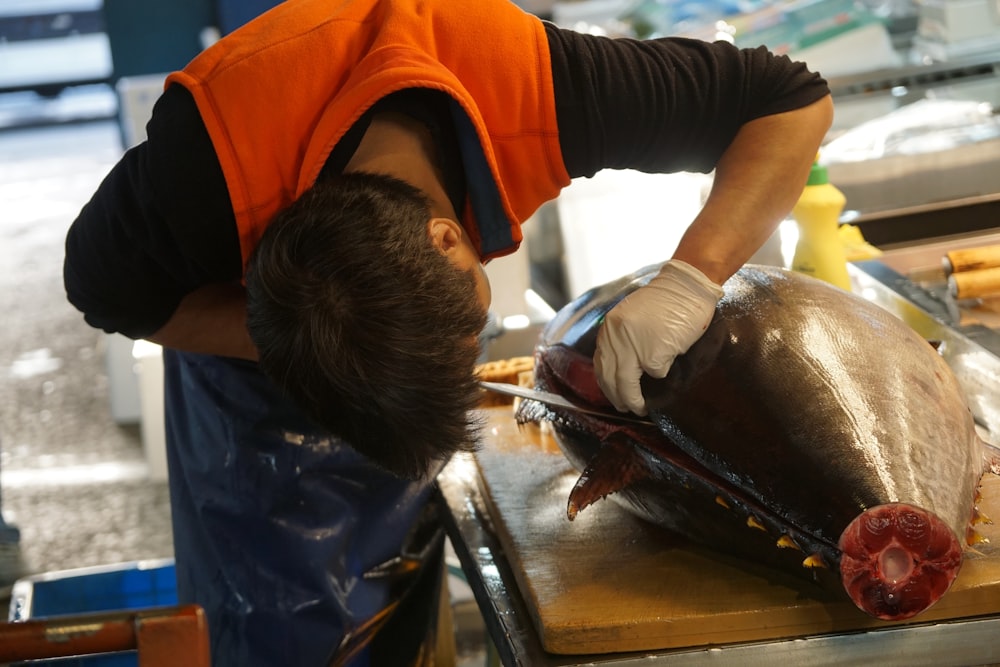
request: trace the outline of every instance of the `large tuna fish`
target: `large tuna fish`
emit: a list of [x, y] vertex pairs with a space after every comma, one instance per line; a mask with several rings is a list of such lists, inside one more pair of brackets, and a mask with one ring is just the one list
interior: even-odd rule
[[[978, 437], [960, 385], [934, 348], [895, 316], [865, 300], [808, 277], [769, 267], [746, 267], [725, 284], [725, 293], [703, 338], [675, 362], [666, 379], [643, 378], [643, 390], [656, 428], [560, 412], [531, 401], [521, 404], [518, 421], [551, 420], [562, 452], [582, 474], [569, 497], [568, 517], [608, 494], [637, 514], [703, 544], [788, 571], [793, 570], [845, 591], [859, 608], [878, 619], [907, 619], [927, 609], [947, 591], [960, 569], [964, 546], [977, 540], [971, 524], [983, 520], [975, 506], [983, 471], [1000, 472], [997, 454]], [[606, 311], [652, 276], [659, 267], [652, 267], [590, 291], [561, 310], [545, 330], [536, 349], [536, 387], [613, 411], [596, 384], [592, 362], [598, 328]]]

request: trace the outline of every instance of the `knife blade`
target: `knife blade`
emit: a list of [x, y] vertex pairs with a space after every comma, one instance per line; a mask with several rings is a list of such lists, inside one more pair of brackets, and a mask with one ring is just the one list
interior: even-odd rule
[[540, 402], [555, 407], [599, 417], [603, 419], [620, 421], [648, 426], [656, 425], [652, 420], [629, 413], [620, 413], [616, 411], [607, 411], [579, 405], [558, 394], [507, 383], [480, 381], [480, 386], [487, 390], [502, 394]]

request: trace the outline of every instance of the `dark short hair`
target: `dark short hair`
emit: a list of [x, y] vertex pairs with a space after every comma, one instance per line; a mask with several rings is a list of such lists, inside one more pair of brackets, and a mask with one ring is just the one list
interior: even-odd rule
[[426, 224], [432, 218], [424, 193], [404, 182], [384, 175], [352, 173], [321, 180], [272, 221], [250, 258], [246, 274], [248, 330], [259, 351], [260, 368], [314, 420], [384, 468], [404, 477], [417, 478], [458, 450], [473, 451], [479, 431], [474, 411], [479, 395], [474, 370], [479, 354], [478, 337], [486, 323], [486, 310], [478, 301], [473, 274], [455, 267], [432, 243]]

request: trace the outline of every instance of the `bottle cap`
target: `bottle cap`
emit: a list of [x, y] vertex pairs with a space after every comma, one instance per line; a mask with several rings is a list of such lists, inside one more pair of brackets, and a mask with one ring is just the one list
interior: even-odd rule
[[826, 184], [829, 182], [827, 168], [818, 163], [814, 162], [809, 174], [806, 186]]

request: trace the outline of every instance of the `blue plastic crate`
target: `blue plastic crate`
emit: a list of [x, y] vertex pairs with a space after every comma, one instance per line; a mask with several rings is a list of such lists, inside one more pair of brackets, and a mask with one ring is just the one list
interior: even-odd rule
[[[9, 616], [10, 621], [37, 620], [53, 616], [177, 605], [177, 597], [174, 561], [170, 559], [136, 561], [119, 564], [50, 572], [23, 578], [14, 583]], [[34, 662], [30, 665], [50, 665], [54, 667], [136, 667], [138, 663], [136, 654], [132, 652], [81, 658]]]

